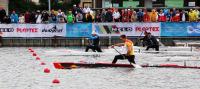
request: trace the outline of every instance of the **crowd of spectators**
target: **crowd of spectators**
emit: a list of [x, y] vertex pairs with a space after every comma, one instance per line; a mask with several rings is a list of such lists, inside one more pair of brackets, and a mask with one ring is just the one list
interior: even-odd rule
[[112, 8], [97, 10], [93, 10], [89, 7], [83, 8], [77, 7], [79, 6], [74, 5], [72, 9], [67, 11], [66, 13], [64, 12], [60, 9], [56, 11], [57, 10], [52, 9], [51, 12], [45, 11], [46, 10], [42, 11], [39, 10], [31, 12], [19, 13], [19, 14], [14, 11], [9, 15], [6, 15], [6, 11], [2, 8], [0, 8], [0, 23], [8, 23], [6, 24], [13, 23], [30, 23], [34, 24], [47, 23], [69, 23], [92, 22], [141, 22], [195, 22], [199, 21], [199, 18], [200, 14], [198, 10], [199, 9], [195, 9], [183, 10], [174, 8], [172, 9], [158, 9], [154, 8], [150, 10], [145, 8], [141, 9], [124, 9]]

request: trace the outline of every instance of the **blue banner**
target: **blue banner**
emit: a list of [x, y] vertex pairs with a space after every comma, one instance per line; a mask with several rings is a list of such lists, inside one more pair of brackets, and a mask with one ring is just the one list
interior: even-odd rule
[[177, 23], [171, 22], [167, 22], [165, 23], [161, 23], [161, 36], [187, 36], [187, 28], [186, 30], [188, 23]]
[[66, 37], [90, 37], [92, 32], [92, 23], [77, 23], [73, 24], [66, 24]]
[[161, 36], [177, 36], [175, 37], [182, 36], [186, 37], [189, 36], [200, 36], [200, 23], [193, 22], [195, 23], [187, 22], [189, 23], [185, 22], [177, 23], [169, 22], [165, 22], [167, 23], [161, 23]]
[[191, 23], [187, 26], [187, 30], [188, 36], [200, 36], [200, 23]]

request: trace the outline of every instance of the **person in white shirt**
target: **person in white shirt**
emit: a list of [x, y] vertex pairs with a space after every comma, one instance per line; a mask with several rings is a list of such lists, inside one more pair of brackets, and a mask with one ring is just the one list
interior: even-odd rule
[[120, 16], [121, 16], [118, 10], [119, 9], [115, 9], [115, 12], [114, 10], [112, 17], [113, 15], [113, 21], [116, 22], [120, 22]]
[[19, 19], [19, 23], [23, 24], [24, 22], [25, 24], [25, 18], [23, 14], [20, 14]]

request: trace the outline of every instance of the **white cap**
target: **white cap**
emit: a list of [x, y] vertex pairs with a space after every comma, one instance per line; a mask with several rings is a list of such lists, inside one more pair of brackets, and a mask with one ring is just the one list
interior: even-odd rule
[[92, 31], [92, 34], [98, 34], [94, 31]]

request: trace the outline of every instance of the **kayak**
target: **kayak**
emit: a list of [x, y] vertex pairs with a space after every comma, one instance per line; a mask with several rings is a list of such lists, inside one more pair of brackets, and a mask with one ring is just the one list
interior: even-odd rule
[[[115, 64], [103, 62], [93, 62], [95, 63], [89, 62], [55, 62], [53, 63], [55, 68], [58, 69], [65, 69], [80, 68], [91, 68], [106, 67], [114, 67], [129, 68], [134, 68], [134, 66], [130, 64]], [[146, 64], [142, 65], [139, 66], [143, 67], [151, 67], [166, 68], [189, 68], [196, 69], [200, 69], [200, 67], [196, 66], [185, 66], [174, 64], [159, 64], [153, 65]]]

